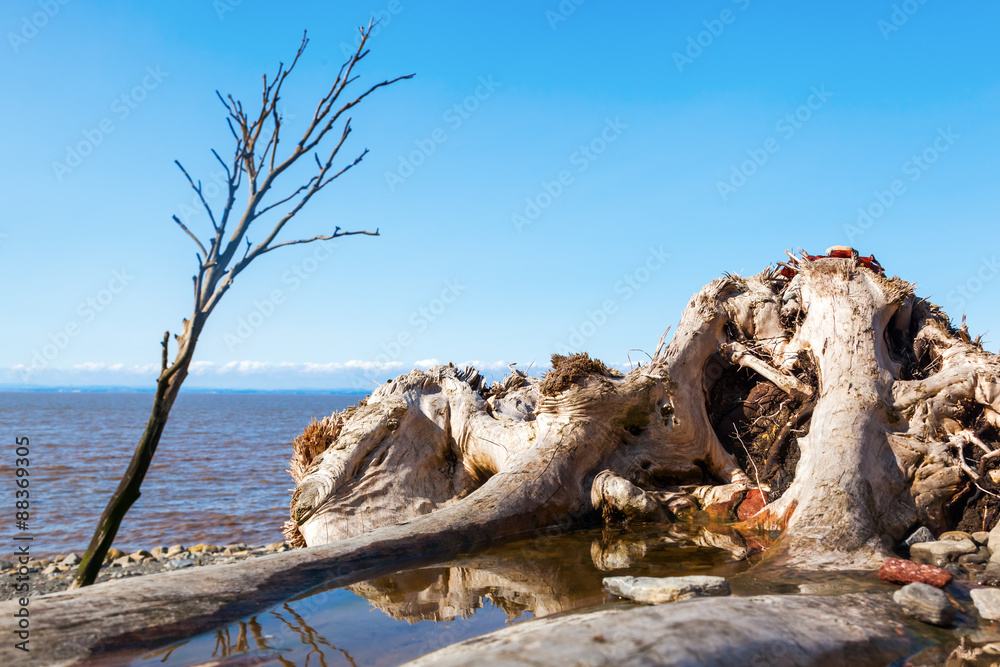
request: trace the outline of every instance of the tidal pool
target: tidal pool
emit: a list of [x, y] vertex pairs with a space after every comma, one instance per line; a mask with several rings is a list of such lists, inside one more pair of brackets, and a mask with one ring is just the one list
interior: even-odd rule
[[677, 525], [638, 532], [591, 529], [539, 536], [506, 543], [435, 565], [408, 569], [341, 588], [319, 587], [247, 619], [150, 652], [131, 664], [135, 665], [204, 666], [281, 665], [291, 666], [396, 665], [451, 644], [517, 623], [548, 615], [621, 604], [602, 590], [602, 579], [607, 576], [676, 576], [696, 573], [730, 577], [747, 568], [742, 541], [724, 529]]

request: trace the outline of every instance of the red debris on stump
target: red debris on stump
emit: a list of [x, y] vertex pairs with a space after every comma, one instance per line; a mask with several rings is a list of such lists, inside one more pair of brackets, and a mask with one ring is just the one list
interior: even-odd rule
[[737, 515], [740, 520], [745, 520], [756, 514], [767, 505], [767, 496], [759, 489], [751, 489], [747, 494], [737, 510]]
[[[828, 248], [825, 255], [813, 255], [805, 254], [805, 258], [810, 261], [829, 258], [853, 259], [859, 264], [867, 268], [880, 275], [884, 275], [884, 269], [873, 255], [866, 257], [860, 256], [857, 250], [849, 246], [834, 246]], [[790, 279], [796, 274], [798, 262], [796, 258], [790, 257], [790, 261], [780, 271], [781, 275]]]
[[918, 564], [908, 560], [897, 558], [890, 558], [883, 563], [878, 573], [879, 577], [884, 581], [901, 584], [916, 582], [924, 583], [938, 588], [942, 588], [952, 581], [953, 575], [946, 570], [926, 564]]

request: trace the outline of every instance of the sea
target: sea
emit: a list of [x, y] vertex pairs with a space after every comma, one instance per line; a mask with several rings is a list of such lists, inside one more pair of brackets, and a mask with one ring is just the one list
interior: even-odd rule
[[[290, 490], [295, 486], [287, 470], [293, 442], [313, 417], [323, 417], [358, 402], [364, 396], [333, 394], [211, 393], [181, 392], [172, 410], [139, 498], [124, 520], [113, 546], [127, 552], [157, 546], [244, 543], [258, 546], [283, 540], [281, 526], [289, 515]], [[126, 469], [147, 423], [154, 394], [142, 392], [12, 392], [0, 392], [0, 424], [7, 440], [0, 449], [0, 483], [10, 488], [0, 496], [11, 498], [8, 531], [31, 535], [34, 556], [84, 552], [100, 517]], [[26, 438], [29, 444], [30, 512], [27, 530], [18, 530], [14, 521], [16, 438]]]

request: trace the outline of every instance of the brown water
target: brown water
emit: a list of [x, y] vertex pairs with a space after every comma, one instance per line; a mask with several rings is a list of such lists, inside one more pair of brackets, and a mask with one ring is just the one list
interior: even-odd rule
[[602, 591], [602, 578], [612, 575], [673, 576], [697, 573], [731, 577], [748, 567], [723, 549], [698, 545], [700, 529], [659, 527], [646, 533], [617, 534], [599, 530], [582, 530], [514, 542], [455, 559], [443, 565], [408, 570], [338, 589], [317, 589], [237, 623], [149, 653], [132, 665], [180, 667], [210, 663], [214, 665], [321, 665], [332, 666], [395, 665], [443, 647], [511, 624], [559, 613], [623, 604]]
[[[286, 471], [292, 442], [313, 416], [323, 416], [357, 402], [359, 396], [326, 395], [181, 393], [175, 405], [139, 498], [123, 524], [114, 546], [126, 550], [176, 544], [270, 543], [282, 540], [281, 525], [287, 517], [292, 480]], [[151, 393], [0, 392], [0, 421], [9, 438], [0, 466], [2, 479], [12, 479], [14, 437], [29, 436], [32, 514], [30, 529], [36, 556], [85, 550], [98, 519], [127, 465], [147, 421], [153, 398]]]

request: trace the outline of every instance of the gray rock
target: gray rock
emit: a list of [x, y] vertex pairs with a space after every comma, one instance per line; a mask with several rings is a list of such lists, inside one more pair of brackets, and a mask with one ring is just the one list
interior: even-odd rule
[[959, 564], [965, 566], [974, 565], [972, 566], [983, 565], [990, 561], [991, 557], [989, 549], [984, 546], [980, 546], [976, 552], [959, 556], [958, 561]]
[[1000, 522], [998, 522], [989, 533], [987, 544], [991, 551], [991, 553], [1000, 555]]
[[605, 578], [603, 582], [604, 588], [613, 594], [628, 598], [640, 602], [654, 604], [678, 601], [696, 597], [727, 596], [731, 591], [728, 581], [721, 577], [695, 575], [679, 577], [638, 577], [626, 576]]
[[981, 545], [988, 545], [989, 532], [984, 531], [980, 531], [972, 533], [972, 537], [974, 541]]
[[954, 622], [955, 610], [944, 592], [939, 589], [924, 583], [914, 582], [904, 586], [893, 594], [894, 601], [901, 606], [906, 614], [923, 622], [938, 626], [947, 627]]
[[904, 544], [909, 547], [911, 547], [915, 544], [935, 541], [935, 535], [927, 528], [922, 526], [917, 529], [908, 537], [904, 540]]
[[957, 531], [946, 531], [938, 536], [938, 541], [952, 541], [973, 540], [972, 536], [969, 532], [955, 530]]
[[976, 580], [982, 584], [994, 586], [1000, 586], [1000, 562], [992, 560], [987, 563], [985, 570], [977, 576]]
[[193, 566], [197, 564], [196, 560], [185, 558], [183, 559], [178, 559], [170, 560], [167, 564], [167, 566], [176, 569], [181, 569]]
[[946, 564], [956, 562], [959, 556], [977, 552], [979, 547], [970, 539], [915, 543], [910, 548], [910, 557], [914, 562], [928, 564], [943, 568]]
[[968, 570], [963, 566], [956, 563], [948, 563], [942, 568], [944, 569], [952, 574], [955, 579], [967, 579], [969, 574]]
[[52, 575], [58, 571], [57, 565], [53, 563], [54, 564], [50, 564], [42, 570], [41, 574], [47, 576]]
[[112, 566], [124, 567], [131, 566], [132, 562], [129, 556], [126, 555], [112, 561]]
[[971, 590], [970, 594], [975, 605], [979, 613], [983, 618], [991, 620], [1000, 620], [1000, 589], [994, 588], [979, 588]]
[[75, 553], [70, 553], [58, 563], [69, 566], [75, 566], [80, 564], [81, 558]]

